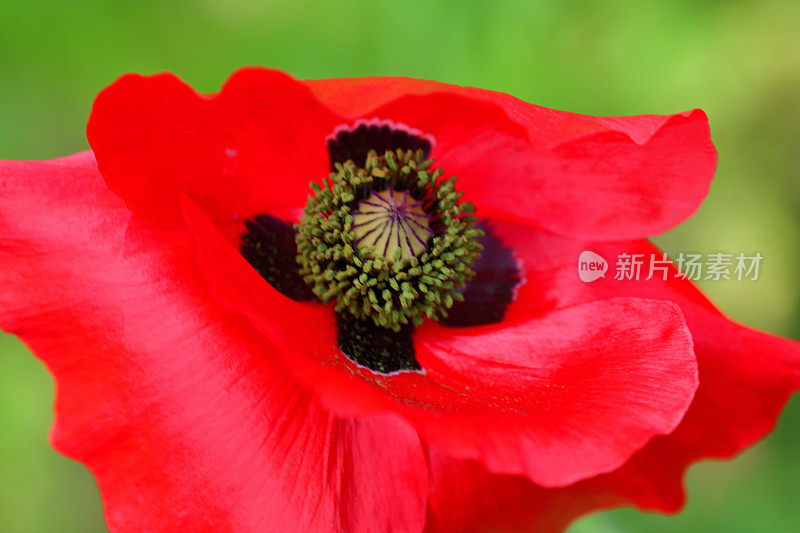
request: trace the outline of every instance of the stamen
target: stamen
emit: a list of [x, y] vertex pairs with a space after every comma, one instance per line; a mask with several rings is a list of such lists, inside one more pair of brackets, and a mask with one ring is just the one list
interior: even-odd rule
[[477, 227], [472, 204], [460, 201], [461, 194], [455, 191], [455, 178], [441, 179], [442, 169], [432, 169], [432, 160], [424, 160], [424, 153], [398, 150], [378, 154], [370, 151], [362, 168], [351, 161], [336, 166], [336, 170], [323, 184], [311, 183], [315, 194], [310, 197], [297, 233], [298, 260], [303, 278], [323, 302], [334, 301], [337, 313], [347, 313], [360, 320], [372, 320], [375, 325], [398, 332], [409, 325], [418, 326], [425, 316], [436, 319], [447, 317], [447, 310], [464, 297], [460, 291], [474, 274], [471, 268], [482, 249], [477, 239], [483, 234]]

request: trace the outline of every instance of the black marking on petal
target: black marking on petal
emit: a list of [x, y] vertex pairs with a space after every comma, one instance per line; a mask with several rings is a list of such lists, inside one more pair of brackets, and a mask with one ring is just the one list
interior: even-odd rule
[[402, 326], [399, 331], [376, 325], [371, 318], [359, 319], [347, 312], [337, 314], [337, 338], [339, 347], [350, 360], [375, 372], [383, 374], [387, 374], [407, 370], [417, 371], [422, 369], [415, 357], [412, 335], [413, 329], [411, 325]]
[[299, 272], [299, 266], [296, 261], [297, 251], [295, 240], [295, 230], [291, 225], [267, 214], [261, 214], [245, 222], [246, 230], [241, 236], [240, 253], [258, 272], [269, 283], [277, 290], [286, 296], [298, 301], [312, 300], [316, 299], [310, 287], [304, 281]]
[[516, 259], [511, 248], [504, 247], [502, 241], [487, 223], [483, 222], [478, 225], [486, 233], [479, 241], [483, 246], [483, 251], [473, 267], [475, 275], [461, 292], [464, 297], [464, 301], [456, 301], [448, 312], [448, 316], [440, 320], [441, 324], [451, 327], [467, 327], [491, 324], [501, 322], [505, 314], [506, 307], [513, 301], [516, 288], [523, 279]]
[[335, 164], [351, 160], [359, 167], [363, 167], [366, 161], [367, 155], [370, 150], [375, 150], [378, 154], [399, 149], [415, 151], [421, 149], [424, 153], [424, 158], [428, 158], [432, 149], [433, 143], [432, 137], [409, 127], [387, 120], [374, 120], [358, 120], [354, 124], [339, 126], [327, 139], [327, 144], [331, 170], [335, 172]]

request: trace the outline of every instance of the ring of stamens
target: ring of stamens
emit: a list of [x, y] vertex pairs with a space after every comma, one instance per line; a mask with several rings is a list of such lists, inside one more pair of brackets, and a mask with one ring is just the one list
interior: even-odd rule
[[333, 301], [337, 312], [346, 312], [361, 320], [371, 319], [377, 325], [398, 331], [406, 325], [418, 326], [425, 316], [436, 319], [447, 316], [447, 309], [463, 297], [459, 291], [474, 274], [472, 268], [482, 249], [477, 240], [483, 233], [476, 226], [473, 204], [460, 201], [461, 194], [455, 190], [455, 178], [440, 179], [444, 171], [431, 168], [433, 160], [423, 160], [423, 153], [399, 150], [379, 155], [370, 151], [363, 168], [350, 161], [336, 165], [336, 170], [321, 184], [311, 183], [314, 194], [310, 196], [296, 235], [300, 273], [323, 303]]

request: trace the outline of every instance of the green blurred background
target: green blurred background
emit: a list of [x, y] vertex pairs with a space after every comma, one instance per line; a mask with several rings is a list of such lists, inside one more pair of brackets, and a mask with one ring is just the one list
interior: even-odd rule
[[[797, 280], [800, 246], [800, 2], [792, 1], [529, 2], [413, 1], [338, 2], [232, 0], [109, 2], [100, 1], [44, 2], [5, 0], [0, 5], [0, 159], [52, 158], [88, 148], [83, 129], [95, 94], [123, 72], [173, 71], [203, 92], [215, 92], [230, 72], [242, 65], [270, 65], [307, 78], [370, 75], [407, 75], [499, 90], [545, 106], [596, 115], [671, 113], [700, 106], [708, 113], [720, 163], [708, 200], [692, 220], [655, 240], [670, 252], [761, 252], [765, 259], [758, 282], [705, 282], [703, 287], [730, 315], [746, 323], [785, 336], [800, 338], [800, 288]], [[82, 466], [52, 452], [46, 440], [52, 417], [52, 381], [42, 365], [13, 338], [0, 336], [0, 532], [88, 532], [105, 530], [94, 480]], [[688, 473], [689, 503], [681, 515], [672, 518], [625, 510], [596, 514], [574, 524], [572, 532], [743, 531], [796, 531], [800, 520], [800, 400], [789, 405], [774, 434], [733, 461], [701, 463]]]

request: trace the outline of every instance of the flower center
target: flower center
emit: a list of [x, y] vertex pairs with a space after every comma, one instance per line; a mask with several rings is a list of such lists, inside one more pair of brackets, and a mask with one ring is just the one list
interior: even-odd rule
[[338, 346], [351, 360], [378, 373], [422, 370], [415, 358], [413, 330], [427, 315], [448, 327], [468, 327], [500, 322], [522, 279], [521, 264], [485, 219], [476, 227], [472, 204], [459, 202], [461, 195], [454, 188], [455, 178], [441, 179], [443, 172], [427, 160], [437, 141], [432, 136], [387, 119], [359, 120], [350, 125], [339, 125], [326, 139], [332, 175], [321, 184], [312, 183], [313, 192], [300, 225], [263, 213], [246, 221], [240, 244], [241, 254], [269, 284], [285, 295], [297, 301], [317, 299], [335, 303]]
[[[361, 339], [363, 345], [371, 344], [367, 336], [386, 339], [392, 336], [386, 330], [397, 333], [410, 332], [427, 317], [438, 320], [447, 316], [447, 311], [455, 302], [463, 299], [462, 290], [474, 273], [472, 267], [483, 249], [478, 240], [484, 233], [476, 227], [473, 204], [459, 201], [462, 195], [455, 190], [455, 178], [441, 179], [443, 170], [432, 168], [433, 161], [424, 159], [424, 151], [398, 150], [381, 153], [369, 152], [362, 167], [350, 160], [336, 164], [335, 171], [322, 184], [312, 183], [313, 191], [297, 229], [296, 240], [300, 273], [315, 295], [323, 302], [333, 302], [342, 324], [357, 330], [357, 335], [340, 333], [340, 347], [354, 360], [374, 369], [367, 357], [355, 354], [353, 338]], [[415, 364], [400, 365], [397, 369], [419, 367]]]

